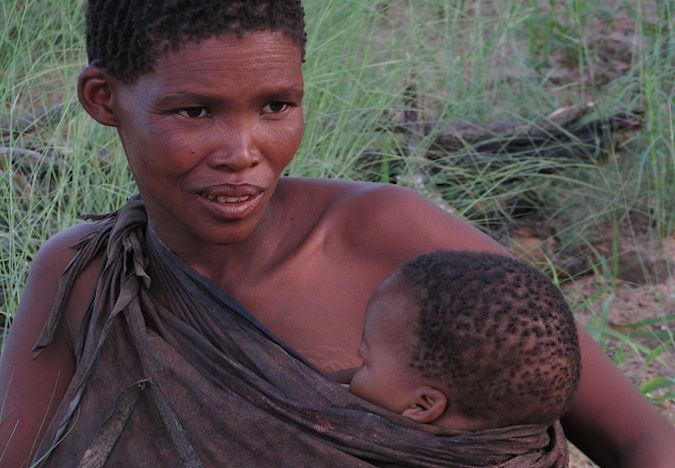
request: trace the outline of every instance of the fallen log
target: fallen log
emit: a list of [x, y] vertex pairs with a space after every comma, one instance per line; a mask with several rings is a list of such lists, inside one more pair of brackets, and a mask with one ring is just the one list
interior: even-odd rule
[[524, 158], [531, 157], [590, 160], [595, 159], [603, 153], [611, 149], [613, 135], [619, 132], [636, 131], [642, 129], [642, 111], [634, 111], [630, 113], [619, 112], [605, 118], [597, 118], [584, 122], [583, 120], [594, 108], [593, 102], [588, 104], [561, 108], [545, 117], [526, 124], [504, 121], [499, 121], [486, 124], [461, 123], [446, 125], [433, 140], [429, 148], [428, 157], [433, 160], [438, 160], [449, 154], [461, 152], [468, 157], [476, 154], [480, 158], [497, 158], [505, 155]]

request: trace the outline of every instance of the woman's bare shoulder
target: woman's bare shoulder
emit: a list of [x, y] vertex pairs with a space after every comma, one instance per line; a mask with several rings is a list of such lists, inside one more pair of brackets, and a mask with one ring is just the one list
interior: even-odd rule
[[[62, 274], [76, 253], [76, 244], [82, 239], [96, 230], [96, 223], [81, 223], [59, 232], [47, 240], [38, 251], [33, 259], [15, 321], [30, 321], [33, 328], [39, 323], [45, 323], [56, 294]], [[73, 286], [64, 311], [66, 336], [69, 342], [73, 341], [79, 330], [79, 324], [84, 315], [90, 294], [93, 290], [96, 273], [98, 269], [98, 263], [96, 259], [86, 267]]]
[[284, 190], [293, 194], [293, 199], [297, 204], [305, 203], [320, 207], [321, 211], [326, 211], [331, 218], [342, 217], [348, 214], [348, 218], [359, 224], [365, 221], [372, 220], [373, 215], [383, 214], [386, 209], [402, 202], [414, 204], [424, 199], [411, 190], [392, 185], [368, 182], [336, 179], [314, 178], [293, 178], [289, 177], [284, 179]]
[[86, 288], [93, 289], [93, 282], [87, 285], [87, 281], [79, 281], [70, 295], [81, 299], [69, 301], [66, 305], [65, 321], [57, 326], [52, 342], [37, 358], [33, 357], [32, 349], [48, 319], [57, 292], [61, 274], [76, 253], [73, 246], [83, 237], [95, 230], [94, 224], [81, 224], [65, 230], [53, 236], [40, 248], [32, 262], [22, 297], [0, 360], [0, 392], [4, 399], [4, 406], [0, 411], [5, 416], [0, 425], [0, 445], [10, 448], [1, 460], [11, 466], [18, 466], [30, 457], [45, 427], [42, 423], [51, 418], [74, 372], [74, 359], [72, 351], [73, 338], [84, 314], [85, 304], [84, 296], [88, 296]]
[[365, 182], [334, 179], [286, 177], [280, 180], [278, 191], [288, 202], [285, 206], [296, 215], [302, 213], [309, 223], [315, 227], [330, 224], [333, 228], [335, 223], [342, 216], [341, 211], [347, 202], [356, 197], [361, 196], [379, 185]]
[[389, 184], [370, 184], [348, 196], [345, 196], [340, 210], [343, 214], [346, 236], [362, 249], [362, 253], [376, 255], [397, 255], [403, 260], [438, 249], [488, 251], [505, 254], [505, 249], [471, 224], [459, 218], [449, 211], [436, 205], [413, 190]]
[[55, 266], [66, 266], [76, 253], [75, 246], [79, 241], [93, 232], [97, 229], [96, 223], [81, 223], [72, 226], [55, 234], [46, 241], [38, 251], [32, 266], [36, 266], [36, 262], [46, 262], [51, 263]]
[[366, 182], [337, 179], [296, 177], [283, 177], [279, 183], [279, 187], [283, 190], [293, 194], [295, 198], [300, 198], [312, 200], [318, 199], [324, 201], [330, 206], [344, 197], [349, 197], [361, 193], [381, 184], [377, 184]]
[[[76, 253], [75, 245], [83, 238], [96, 231], [98, 227], [96, 223], [80, 223], [60, 232], [48, 240], [40, 250], [34, 263], [43, 261], [52, 267], [51, 272], [55, 277], [43, 279], [49, 283], [47, 290], [57, 287], [63, 272]], [[83, 270], [75, 281], [65, 307], [64, 314], [69, 340], [74, 342], [93, 292], [97, 275], [100, 268], [101, 256], [99, 255], [92, 260]]]
[[410, 189], [388, 184], [325, 179], [289, 179], [293, 191], [315, 209], [320, 206], [323, 222], [330, 225], [333, 240], [362, 256], [379, 258], [395, 264], [418, 255], [439, 249], [488, 251], [505, 254], [505, 249], [470, 224], [436, 205]]

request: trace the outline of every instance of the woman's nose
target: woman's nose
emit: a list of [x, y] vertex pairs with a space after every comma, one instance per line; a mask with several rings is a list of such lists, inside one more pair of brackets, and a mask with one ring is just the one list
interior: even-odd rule
[[211, 166], [221, 169], [226, 169], [233, 172], [239, 172], [249, 168], [255, 167], [260, 163], [261, 157], [260, 151], [255, 143], [254, 128], [242, 128], [241, 126], [235, 129], [230, 129], [219, 133], [217, 148], [210, 155], [208, 161]]

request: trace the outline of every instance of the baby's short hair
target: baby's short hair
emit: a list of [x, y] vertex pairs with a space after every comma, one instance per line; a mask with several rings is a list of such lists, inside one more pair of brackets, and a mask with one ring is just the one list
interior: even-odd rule
[[561, 293], [546, 276], [529, 266], [510, 258], [486, 253], [440, 251], [419, 257], [406, 264], [401, 271], [404, 281], [420, 306], [413, 349], [410, 358], [410, 365], [424, 377], [442, 382], [448, 393], [449, 403], [463, 415], [480, 419], [494, 427], [521, 424], [548, 424], [559, 418], [570, 402], [579, 380], [580, 356], [575, 321]]
[[132, 83], [142, 74], [152, 71], [153, 64], [159, 55], [178, 48], [186, 41], [197, 41], [225, 34], [234, 34], [240, 37], [246, 32], [267, 31], [281, 31], [297, 42], [304, 56], [306, 37], [304, 29], [304, 13], [300, 0], [89, 0], [86, 15], [87, 32], [86, 36], [88, 59], [124, 83]]

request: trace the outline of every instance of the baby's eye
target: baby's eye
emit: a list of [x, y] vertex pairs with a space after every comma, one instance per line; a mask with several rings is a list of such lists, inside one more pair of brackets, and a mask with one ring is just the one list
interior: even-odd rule
[[281, 113], [289, 109], [292, 106], [288, 103], [279, 101], [274, 101], [276, 102], [271, 102], [265, 105], [262, 110], [262, 113], [269, 114], [276, 114]]
[[178, 114], [184, 117], [187, 117], [192, 119], [205, 118], [210, 116], [210, 111], [205, 107], [196, 106], [194, 107], [189, 107], [178, 110]]

